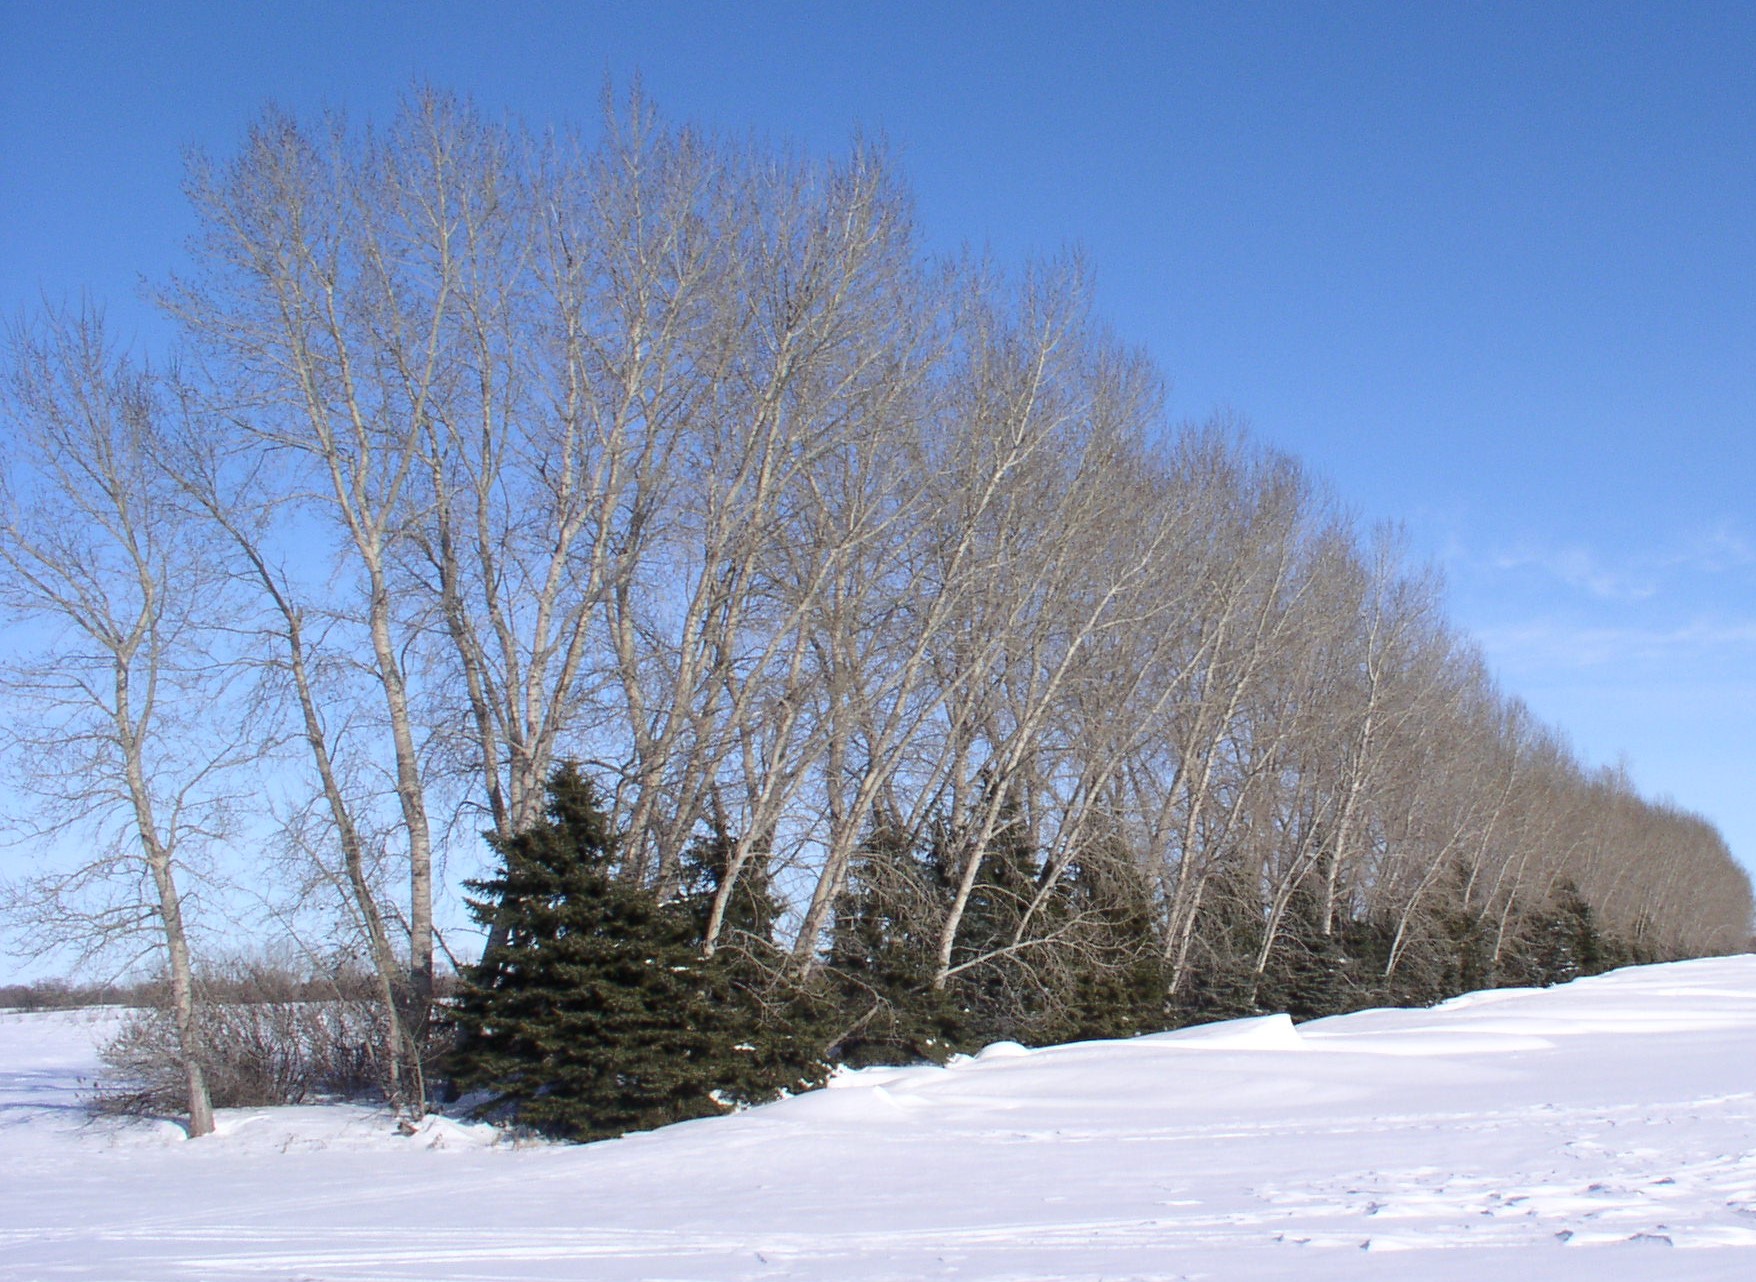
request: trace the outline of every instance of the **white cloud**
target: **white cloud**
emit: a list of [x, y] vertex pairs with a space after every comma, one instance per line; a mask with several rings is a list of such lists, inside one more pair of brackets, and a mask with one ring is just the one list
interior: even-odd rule
[[1756, 565], [1756, 543], [1730, 522], [1723, 522], [1716, 526], [1692, 535], [1676, 553], [1659, 561], [1666, 566], [1674, 566], [1701, 573], [1721, 573]]
[[1571, 546], [1559, 550], [1502, 554], [1494, 559], [1493, 566], [1500, 570], [1537, 569], [1566, 584], [1603, 600], [1636, 601], [1651, 598], [1658, 590], [1658, 582], [1650, 567], [1633, 564], [1618, 566], [1606, 565], [1590, 550], [1581, 546]]
[[1526, 585], [1547, 579], [1597, 602], [1629, 604], [1709, 587], [1727, 574], [1747, 578], [1746, 572], [1756, 566], [1756, 541], [1734, 522], [1726, 521], [1677, 535], [1665, 543], [1622, 556], [1607, 555], [1581, 543], [1553, 546], [1523, 544], [1486, 556], [1475, 555], [1453, 534], [1442, 553], [1444, 562], [1471, 579], [1516, 580]]
[[1726, 622], [1702, 619], [1671, 628], [1585, 626], [1546, 620], [1511, 625], [1477, 628], [1474, 634], [1490, 657], [1499, 663], [1524, 667], [1556, 667], [1571, 668], [1643, 662], [1671, 662], [1730, 657], [1744, 649], [1756, 650], [1756, 622]]

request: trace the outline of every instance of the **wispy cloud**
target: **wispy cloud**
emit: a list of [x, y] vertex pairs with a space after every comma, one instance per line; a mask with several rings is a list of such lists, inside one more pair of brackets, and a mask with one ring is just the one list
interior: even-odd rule
[[1756, 566], [1756, 541], [1728, 521], [1691, 535], [1671, 556], [1659, 558], [1659, 564], [1668, 567], [1676, 567], [1699, 573], [1718, 574]]
[[1586, 547], [1572, 546], [1561, 549], [1537, 552], [1527, 551], [1500, 554], [1493, 558], [1493, 567], [1504, 572], [1533, 568], [1602, 600], [1636, 601], [1651, 598], [1658, 590], [1658, 580], [1651, 568], [1633, 565], [1615, 566], [1606, 564]]
[[1595, 627], [1545, 620], [1476, 629], [1475, 636], [1492, 659], [1521, 666], [1582, 667], [1638, 663], [1682, 663], [1695, 660], [1733, 658], [1744, 650], [1756, 651], [1756, 622], [1695, 621], [1671, 628]]
[[1474, 576], [1515, 575], [1527, 580], [1531, 575], [1560, 584], [1591, 599], [1611, 603], [1634, 603], [1650, 600], [1704, 579], [1738, 574], [1756, 567], [1756, 540], [1731, 521], [1693, 530], [1651, 547], [1621, 556], [1607, 555], [1578, 542], [1555, 547], [1525, 543], [1484, 556], [1473, 552], [1454, 537], [1446, 548], [1445, 559], [1452, 568]]

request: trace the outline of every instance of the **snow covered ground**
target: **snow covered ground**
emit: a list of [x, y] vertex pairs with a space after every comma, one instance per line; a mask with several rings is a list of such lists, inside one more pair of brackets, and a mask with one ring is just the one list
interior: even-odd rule
[[1274, 1016], [1137, 1039], [1027, 1051], [1002, 1045], [954, 1066], [850, 1073], [830, 1089], [754, 1111], [586, 1147], [497, 1144], [492, 1130], [436, 1119], [407, 1139], [371, 1111], [342, 1107], [231, 1111], [213, 1138], [187, 1143], [173, 1125], [89, 1121], [76, 1100], [113, 1013], [0, 1013], [0, 1278], [189, 1279], [851, 1279], [1549, 1279], [1756, 1279], [1756, 956], [1633, 969], [1551, 990], [1477, 993], [1429, 1011], [1376, 1011], [1299, 1026]]

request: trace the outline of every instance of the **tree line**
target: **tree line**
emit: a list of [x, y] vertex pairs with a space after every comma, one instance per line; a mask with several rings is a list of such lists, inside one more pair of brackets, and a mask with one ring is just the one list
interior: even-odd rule
[[1168, 423], [1160, 372], [1096, 321], [1076, 257], [1008, 270], [976, 254], [937, 259], [923, 249], [906, 184], [881, 150], [859, 142], [831, 161], [669, 125], [636, 95], [588, 135], [499, 123], [447, 94], [417, 90], [383, 129], [264, 113], [231, 157], [192, 160], [186, 184], [198, 224], [185, 271], [156, 290], [182, 337], [175, 361], [151, 366], [118, 352], [94, 308], [53, 309], [11, 327], [5, 372], [0, 588], [7, 630], [5, 747], [29, 830], [73, 851], [7, 887], [9, 912], [85, 949], [134, 940], [165, 966], [196, 1133], [207, 1127], [191, 918], [272, 880], [376, 978], [386, 1093], [402, 1108], [424, 1109], [436, 981], [454, 968], [490, 988], [516, 946], [517, 913], [488, 894], [482, 958], [445, 958], [434, 907], [481, 832], [501, 857], [546, 824], [558, 769], [594, 782], [614, 845], [610, 882], [689, 909], [694, 952], [757, 960], [739, 991], [808, 993], [821, 1055], [928, 1053], [999, 1035], [1031, 1040], [1131, 1031], [1269, 1007], [1310, 1014], [1746, 946], [1751, 886], [1709, 822], [1638, 794], [1622, 772], [1590, 768], [1491, 677], [1476, 646], [1443, 618], [1440, 585], [1386, 530], [1362, 530], [1297, 463], [1225, 423]]

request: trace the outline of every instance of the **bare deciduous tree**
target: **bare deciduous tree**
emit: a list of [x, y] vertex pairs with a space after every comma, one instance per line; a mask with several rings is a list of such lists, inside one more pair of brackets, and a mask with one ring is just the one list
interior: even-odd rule
[[[227, 833], [227, 770], [257, 757], [249, 707], [228, 695], [227, 589], [208, 527], [190, 518], [160, 460], [163, 406], [154, 379], [111, 350], [100, 316], [59, 312], [10, 333], [3, 412], [5, 450], [0, 495], [0, 594], [24, 651], [6, 664], [6, 754], [24, 793], [38, 803], [33, 837], [53, 867], [19, 888], [17, 901], [55, 934], [88, 951], [146, 940], [168, 975], [193, 1136], [212, 1130], [192, 976], [187, 887], [208, 847]], [[55, 848], [76, 843], [93, 852], [62, 866]]]

